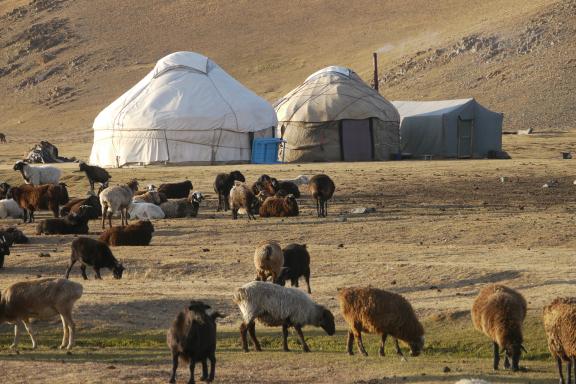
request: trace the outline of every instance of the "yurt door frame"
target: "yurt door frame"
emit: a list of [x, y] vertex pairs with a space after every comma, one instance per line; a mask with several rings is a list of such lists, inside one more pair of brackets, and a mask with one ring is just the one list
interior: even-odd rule
[[339, 126], [341, 159], [343, 161], [370, 161], [374, 160], [374, 144], [373, 127], [372, 118], [359, 120], [345, 119], [340, 121], [340, 128]]
[[474, 120], [464, 120], [458, 117], [457, 127], [458, 151], [458, 158], [471, 158], [473, 154], [473, 140], [474, 124]]

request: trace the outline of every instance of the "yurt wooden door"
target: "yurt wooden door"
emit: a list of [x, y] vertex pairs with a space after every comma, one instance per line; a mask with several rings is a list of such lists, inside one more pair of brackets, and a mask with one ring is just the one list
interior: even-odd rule
[[473, 128], [473, 120], [463, 120], [458, 118], [457, 132], [458, 138], [458, 158], [472, 158], [472, 150]]
[[371, 123], [371, 119], [366, 119], [362, 120], [342, 120], [340, 128], [340, 139], [342, 161], [369, 161], [373, 160], [373, 139]]

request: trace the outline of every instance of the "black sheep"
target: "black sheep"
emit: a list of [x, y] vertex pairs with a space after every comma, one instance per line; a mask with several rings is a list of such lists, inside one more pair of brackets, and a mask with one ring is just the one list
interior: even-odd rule
[[279, 181], [273, 177], [271, 180], [271, 184], [274, 189], [276, 196], [286, 196], [291, 193], [294, 197], [299, 198], [301, 196], [299, 188], [295, 183], [288, 181]]
[[[215, 360], [216, 340], [216, 318], [224, 316], [217, 312], [208, 315], [205, 311], [211, 307], [200, 301], [191, 301], [189, 307], [178, 314], [167, 334], [167, 343], [171, 351], [173, 364], [171, 377], [169, 383], [176, 383], [176, 373], [180, 359], [189, 364], [191, 377], [188, 383], [194, 383], [194, 371], [196, 363], [201, 362], [202, 366], [202, 374], [201, 381], [205, 381], [210, 382], [214, 380], [216, 359]], [[210, 374], [208, 374], [207, 360], [210, 360], [211, 365]]]
[[5, 256], [10, 255], [10, 250], [9, 245], [5, 238], [3, 237], [4, 236], [0, 237], [0, 268], [3, 268], [4, 260]]
[[304, 277], [307, 285], [307, 290], [309, 294], [311, 294], [310, 281], [310, 256], [307, 250], [306, 244], [301, 244], [303, 245], [293, 243], [288, 245], [283, 249], [284, 259], [283, 267], [279, 276], [276, 282], [280, 285], [284, 286], [286, 281], [290, 279], [292, 287], [298, 287], [298, 281], [300, 277]]
[[234, 171], [228, 174], [222, 173], [217, 175], [214, 184], [214, 189], [218, 196], [218, 207], [217, 211], [229, 211], [229, 197], [230, 191], [234, 185], [234, 182], [237, 181], [245, 182], [245, 178], [240, 171]]
[[102, 184], [107, 184], [111, 176], [105, 169], [98, 166], [92, 166], [87, 164], [83, 162], [79, 162], [79, 170], [85, 173], [89, 181], [91, 190], [94, 191], [94, 185], [96, 181]]
[[169, 198], [173, 199], [182, 198], [189, 198], [190, 192], [193, 188], [193, 184], [190, 180], [186, 180], [178, 183], [165, 183], [160, 185], [157, 190], [159, 193], [163, 193], [167, 199]]
[[22, 231], [14, 227], [9, 227], [5, 229], [0, 229], [0, 238], [4, 238], [5, 242], [10, 246], [14, 244], [25, 244], [29, 243], [28, 237], [24, 235]]
[[78, 214], [72, 213], [63, 218], [45, 219], [38, 223], [36, 231], [36, 234], [39, 235], [43, 233], [48, 235], [53, 234], [86, 234], [90, 231], [87, 224], [89, 219], [88, 212], [91, 207], [87, 206], [81, 206]]
[[72, 251], [70, 261], [64, 278], [68, 279], [73, 266], [77, 261], [81, 263], [80, 267], [83, 279], [87, 281], [86, 266], [91, 266], [94, 270], [96, 279], [102, 279], [100, 273], [100, 268], [107, 268], [112, 270], [114, 278], [121, 279], [124, 268], [123, 265], [116, 260], [107, 244], [101, 241], [85, 237], [79, 237], [72, 242], [71, 247]]
[[100, 217], [102, 208], [99, 200], [98, 196], [92, 194], [88, 196], [83, 198], [78, 198], [71, 200], [65, 205], [60, 209], [60, 215], [65, 216], [71, 213], [78, 213], [81, 206], [87, 206], [86, 211], [89, 220], [94, 220]]
[[4, 182], [2, 183], [0, 183], [0, 200], [2, 199], [6, 199], [7, 197], [8, 192], [11, 187], [8, 183]]

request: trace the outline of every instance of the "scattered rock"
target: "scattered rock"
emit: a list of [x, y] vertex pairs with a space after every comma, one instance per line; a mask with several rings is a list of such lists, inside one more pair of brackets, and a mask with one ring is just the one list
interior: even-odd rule
[[443, 369], [443, 373], [447, 373], [451, 372], [451, 369], [447, 366], [446, 365]]
[[562, 158], [565, 159], [572, 159], [572, 155], [571, 152], [561, 152]]
[[344, 244], [342, 243], [338, 245], [338, 248], [344, 248]]
[[551, 180], [542, 186], [542, 188], [555, 188], [559, 186], [559, 182], [556, 180]]
[[112, 370], [115, 369], [117, 368], [113, 365], [109, 365], [111, 366], [107, 366], [107, 370], [108, 369]]
[[517, 131], [517, 135], [528, 135], [532, 134], [533, 130], [532, 128], [530, 128], [523, 130], [519, 130]]
[[396, 285], [397, 283], [397, 281], [395, 280], [393, 280], [389, 283], [392, 285]]
[[363, 214], [372, 213], [376, 212], [376, 209], [373, 207], [359, 207], [351, 210], [350, 213], [355, 214]]
[[210, 249], [206, 248], [203, 248], [202, 251], [205, 252], [210, 252]]
[[42, 252], [37, 256], [42, 257], [49, 257], [51, 256], [50, 253], [44, 253]]
[[341, 216], [337, 218], [337, 221], [341, 222], [345, 222], [347, 221], [347, 217], [345, 216]]

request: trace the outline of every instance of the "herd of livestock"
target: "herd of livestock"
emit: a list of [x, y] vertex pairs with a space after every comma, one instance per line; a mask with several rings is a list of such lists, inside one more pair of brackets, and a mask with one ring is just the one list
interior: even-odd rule
[[[65, 184], [60, 182], [61, 170], [50, 166], [32, 166], [24, 162], [14, 164], [14, 170], [20, 172], [26, 183], [12, 187], [6, 183], [0, 184], [0, 218], [21, 218], [25, 222], [34, 222], [34, 213], [39, 210], [50, 210], [55, 217], [37, 222], [36, 234], [88, 234], [88, 220], [102, 219], [102, 230], [99, 239], [76, 237], [71, 244], [71, 257], [64, 279], [47, 278], [15, 283], [4, 290], [0, 297], [0, 324], [6, 321], [15, 325], [14, 349], [18, 346], [21, 325], [25, 327], [35, 349], [36, 341], [30, 323], [31, 319], [46, 319], [60, 315], [64, 332], [61, 348], [71, 349], [74, 344], [75, 330], [72, 312], [75, 303], [82, 295], [82, 285], [67, 279], [74, 264], [79, 263], [83, 278], [87, 279], [86, 268], [91, 266], [97, 279], [101, 279], [100, 270], [106, 268], [112, 271], [114, 278], [121, 279], [124, 267], [113, 255], [110, 246], [135, 245], [149, 245], [155, 229], [150, 219], [196, 217], [204, 195], [194, 190], [191, 181], [148, 186], [147, 190], [140, 191], [136, 179], [122, 185], [109, 185], [110, 176], [105, 169], [80, 162], [80, 171], [85, 173], [90, 184], [90, 193], [85, 197], [70, 199]], [[240, 327], [242, 349], [248, 352], [248, 335], [256, 351], [262, 350], [255, 331], [256, 320], [263, 325], [282, 327], [283, 349], [288, 352], [287, 336], [290, 326], [296, 331], [303, 351], [310, 352], [302, 331], [305, 325], [320, 327], [329, 335], [335, 334], [335, 319], [330, 310], [311, 299], [310, 254], [304, 244], [289, 244], [283, 248], [276, 241], [265, 241], [257, 245], [254, 255], [256, 279], [235, 290], [233, 300], [240, 310], [243, 321]], [[352, 287], [338, 289], [341, 315], [349, 326], [346, 351], [352, 355], [354, 340], [360, 353], [367, 355], [362, 339], [363, 332], [381, 335], [379, 354], [384, 356], [384, 346], [388, 335], [392, 338], [398, 355], [403, 356], [398, 340], [407, 344], [413, 356], [418, 356], [424, 349], [424, 329], [410, 303], [401, 295], [371, 287]], [[315, 202], [318, 218], [327, 216], [327, 203], [334, 194], [335, 184], [329, 176], [321, 174], [310, 177], [302, 175], [292, 180], [279, 180], [264, 174], [250, 185], [239, 171], [217, 174], [213, 187], [218, 197], [218, 211], [231, 211], [233, 219], [244, 213], [250, 221], [257, 214], [261, 217], [282, 217], [299, 215], [300, 186], [306, 185]], [[492, 284], [482, 288], [472, 307], [472, 319], [475, 327], [491, 338], [494, 349], [494, 370], [499, 368], [500, 355], [504, 352], [504, 367], [518, 371], [524, 342], [522, 330], [527, 308], [526, 299], [518, 292], [500, 284]], [[202, 301], [194, 300], [177, 316], [168, 332], [167, 341], [174, 361], [170, 382], [174, 382], [179, 361], [187, 362], [191, 374], [190, 383], [194, 383], [194, 369], [197, 362], [202, 364], [202, 380], [213, 381], [215, 372], [216, 319], [224, 316]], [[573, 370], [576, 377], [576, 298], [558, 298], [544, 308], [544, 324], [550, 350], [557, 363], [561, 383], [565, 383], [562, 365], [566, 361], [569, 384]], [[14, 227], [0, 230], [0, 269], [12, 245], [29, 241], [22, 232]], [[297, 288], [300, 277], [305, 279], [307, 292]], [[121, 225], [112, 226], [112, 217], [119, 213]], [[131, 225], [128, 219], [139, 219]], [[293, 287], [286, 287], [286, 281], [290, 281]], [[101, 185], [95, 192], [96, 183]]]

